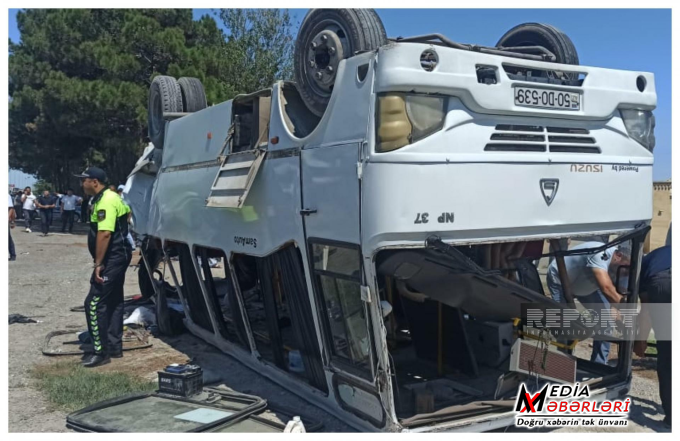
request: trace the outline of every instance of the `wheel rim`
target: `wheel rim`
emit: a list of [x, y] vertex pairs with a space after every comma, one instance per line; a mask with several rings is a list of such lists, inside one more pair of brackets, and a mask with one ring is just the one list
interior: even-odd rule
[[352, 54], [352, 48], [346, 28], [339, 22], [328, 18], [318, 23], [312, 30], [304, 43], [306, 48], [305, 57], [303, 61], [305, 77], [314, 92], [322, 96], [330, 96], [332, 91], [339, 63], [343, 59]]

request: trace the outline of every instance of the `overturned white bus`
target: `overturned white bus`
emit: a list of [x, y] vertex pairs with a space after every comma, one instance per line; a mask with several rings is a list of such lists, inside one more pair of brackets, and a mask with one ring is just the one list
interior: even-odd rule
[[632, 342], [619, 341], [616, 361], [598, 365], [544, 346], [541, 356], [568, 365], [568, 373], [521, 366], [522, 350], [538, 351], [540, 341], [524, 338], [518, 321], [522, 302], [552, 302], [536, 267], [551, 242], [560, 260], [559, 241], [597, 235], [611, 246], [626, 239], [632, 248], [627, 301], [635, 304], [641, 247], [652, 213], [653, 116], [656, 100], [653, 74], [580, 66], [572, 42], [552, 26], [523, 24], [506, 33], [495, 49], [461, 44], [436, 35], [390, 40], [373, 10], [310, 10], [301, 27], [296, 50], [296, 82], [278, 82], [268, 89], [208, 107], [198, 80], [156, 77], [150, 95], [150, 145], [132, 172], [124, 193], [134, 212], [134, 230], [143, 244], [144, 271], [140, 271], [140, 285], [147, 296], [159, 288], [162, 271], [179, 292], [190, 331], [263, 375], [364, 431], [482, 431], [510, 425], [513, 417], [512, 398], [523, 378], [588, 383], [595, 398], [618, 397], [629, 391]]

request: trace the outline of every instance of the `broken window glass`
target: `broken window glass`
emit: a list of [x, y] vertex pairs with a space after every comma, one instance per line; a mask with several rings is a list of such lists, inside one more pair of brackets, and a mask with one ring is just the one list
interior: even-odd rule
[[209, 296], [213, 303], [213, 307], [216, 312], [222, 312], [217, 316], [220, 327], [220, 334], [229, 341], [237, 344], [246, 350], [250, 351], [242, 318], [241, 310], [235, 292], [225, 253], [221, 250], [195, 246], [195, 253], [201, 276]]
[[333, 355], [357, 367], [367, 369], [369, 365], [370, 347], [365, 306], [361, 298], [361, 268], [360, 254], [358, 249], [333, 245], [314, 243], [312, 247], [314, 264], [318, 287], [322, 294], [328, 331], [332, 341], [331, 350]]

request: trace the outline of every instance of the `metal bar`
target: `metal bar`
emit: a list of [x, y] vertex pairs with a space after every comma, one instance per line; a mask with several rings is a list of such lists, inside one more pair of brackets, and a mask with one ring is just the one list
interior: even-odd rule
[[437, 352], [437, 371], [439, 376], [443, 376], [443, 324], [442, 320], [443, 312], [443, 306], [441, 302], [438, 302], [438, 329]]
[[190, 309], [188, 305], [187, 296], [183, 289], [184, 288], [183, 284], [184, 283], [180, 284], [169, 254], [167, 253], [164, 244], [163, 247], [163, 256], [164, 266], [168, 268], [170, 272], [172, 279], [181, 301], [185, 311], [185, 316], [188, 320], [193, 321]]
[[[628, 285], [628, 291], [630, 294], [625, 297], [626, 304], [637, 306], [639, 294], [639, 281], [643, 244], [646, 239], [648, 232], [651, 227], [648, 226], [644, 236], [637, 236], [632, 239], [630, 267]], [[619, 344], [619, 360], [623, 360], [618, 374], [625, 373], [626, 377], [631, 376], [633, 341], [629, 340]]]
[[[530, 49], [540, 50], [545, 53], [542, 55], [535, 55], [509, 51], [501, 49], [482, 46], [458, 43], [451, 40], [439, 33], [438, 33], [403, 38], [399, 37], [395, 39], [389, 39], [390, 41], [401, 42], [416, 42], [443, 45], [451, 48], [503, 56], [539, 61], [556, 61], [555, 55], [545, 48], [538, 46], [531, 46]], [[440, 40], [441, 43], [433, 42], [434, 39]], [[520, 49], [525, 51], [525, 48]]]
[[541, 52], [546, 55], [554, 57], [553, 53], [543, 46], [536, 45], [534, 46], [523, 46], [505, 47], [501, 46], [496, 48], [499, 50], [519, 53], [537, 51]]
[[539, 259], [545, 257], [567, 256], [580, 255], [593, 254], [607, 250], [607, 249], [619, 244], [636, 238], [642, 236], [646, 236], [651, 227], [652, 226], [642, 226], [605, 244], [601, 246], [576, 250], [561, 250], [543, 254], [536, 256], [531, 256], [535, 259]]
[[172, 120], [180, 118], [192, 114], [189, 112], [164, 112], [163, 115], [163, 119], [170, 120]]
[[[395, 303], [394, 302], [392, 286], [393, 282], [390, 276], [385, 276], [385, 289], [387, 300], [390, 304], [394, 308]], [[393, 314], [393, 318], [389, 320], [389, 325], [391, 337], [395, 339], [396, 333], [396, 322], [394, 318], [394, 312]]]
[[220, 171], [226, 171], [238, 169], [250, 168], [254, 162], [254, 160], [250, 161], [247, 161], [231, 163], [228, 163], [220, 167]]
[[156, 281], [153, 277], [153, 270], [156, 268], [151, 268], [144, 252], [143, 246], [141, 249], [140, 247], [140, 254], [142, 258], [143, 262], [146, 267], [147, 271], [147, 273], [151, 281], [152, 287], [156, 296], [158, 295], [158, 287], [156, 283]]
[[463, 44], [455, 42], [449, 39], [442, 34], [436, 33], [428, 34], [410, 37], [404, 37], [406, 38], [398, 37], [392, 40], [398, 42], [430, 42], [429, 40], [435, 39], [439, 39], [443, 43], [450, 47], [463, 50], [470, 50], [470, 46]]
[[539, 55], [523, 54], [515, 52], [507, 52], [502, 50], [482, 47], [478, 47], [478, 50], [472, 49], [481, 53], [511, 57], [537, 61], [555, 61], [556, 57], [552, 53], [543, 55]]
[[161, 169], [161, 172], [172, 172], [189, 170], [201, 168], [207, 168], [222, 165], [222, 159], [220, 158], [211, 160], [198, 162], [165, 167]]

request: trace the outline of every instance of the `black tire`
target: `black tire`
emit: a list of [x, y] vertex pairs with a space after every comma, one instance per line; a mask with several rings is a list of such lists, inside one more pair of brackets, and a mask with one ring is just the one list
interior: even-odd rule
[[[331, 96], [338, 64], [341, 59], [349, 58], [358, 52], [372, 51], [385, 44], [387, 39], [384, 27], [380, 19], [373, 9], [311, 9], [306, 15], [300, 27], [295, 45], [294, 68], [295, 80], [301, 96], [309, 110], [319, 118], [323, 115]], [[312, 43], [316, 43], [324, 31], [333, 33], [328, 43], [334, 50], [338, 41], [340, 45], [334, 53], [324, 53], [322, 49], [311, 49]], [[316, 78], [319, 73], [323, 78]]]
[[[155, 294], [154, 287], [150, 279], [149, 274], [142, 258], [140, 256], [138, 275], [138, 283], [142, 297], [145, 299], [151, 299]], [[162, 257], [160, 250], [147, 248], [145, 253], [150, 266], [155, 270], [160, 262]]]
[[203, 85], [198, 78], [186, 77], [181, 77], [178, 81], [181, 90], [183, 107], [183, 112], [197, 112], [206, 108], [207, 106], [207, 101]]
[[579, 61], [578, 54], [572, 41], [568, 36], [558, 29], [550, 25], [537, 23], [525, 23], [514, 27], [507, 32], [501, 37], [496, 46], [503, 47], [542, 46], [552, 52], [557, 57], [554, 62], [562, 64], [578, 65]]
[[168, 112], [182, 112], [183, 110], [181, 89], [178, 83], [173, 77], [165, 76], [156, 76], [150, 87], [148, 111], [148, 130], [149, 138], [156, 148], [162, 149], [164, 144], [165, 126], [165, 121], [163, 117], [163, 113]]

